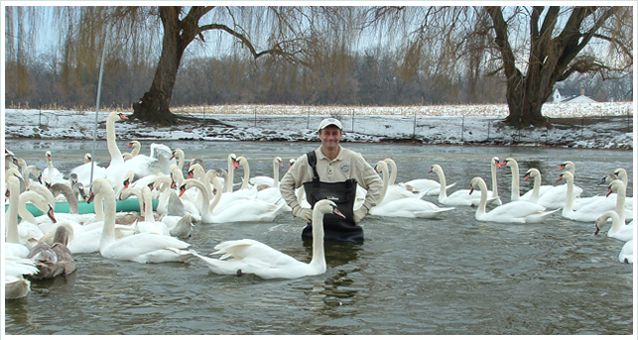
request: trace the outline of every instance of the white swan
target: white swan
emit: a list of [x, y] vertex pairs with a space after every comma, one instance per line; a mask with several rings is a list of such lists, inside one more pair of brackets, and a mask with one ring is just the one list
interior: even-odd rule
[[97, 193], [103, 195], [105, 205], [104, 212], [105, 218], [102, 232], [100, 240], [100, 253], [103, 257], [116, 260], [125, 260], [143, 263], [182, 262], [193, 256], [193, 251], [187, 249], [190, 245], [173, 237], [147, 233], [136, 234], [117, 240], [115, 237], [115, 195], [112, 188], [108, 182], [104, 180], [98, 179], [93, 183], [89, 197], [90, 202]]
[[249, 183], [254, 186], [261, 187], [261, 189], [268, 187], [274, 187], [279, 188], [279, 167], [283, 168], [283, 162], [281, 157], [277, 156], [273, 158], [272, 163], [273, 173], [273, 177], [265, 176], [254, 176], [249, 179]]
[[383, 176], [383, 188], [379, 200], [380, 204], [371, 208], [369, 212], [372, 215], [390, 217], [426, 218], [436, 218], [443, 212], [455, 209], [454, 207], [441, 208], [432, 203], [416, 197], [405, 197], [396, 199], [386, 202], [385, 199], [389, 183], [387, 162], [383, 161], [379, 161], [374, 168]]
[[606, 236], [618, 239], [624, 241], [628, 241], [632, 239], [634, 235], [634, 231], [633, 224], [627, 225], [623, 222], [615, 211], [607, 211], [600, 216], [595, 222], [596, 229], [594, 233], [595, 235], [599, 233], [601, 227], [605, 225], [610, 218], [612, 222], [611, 226]]
[[63, 174], [56, 168], [54, 166], [52, 162], [52, 154], [48, 149], [45, 153], [46, 160], [47, 164], [47, 167], [43, 169], [41, 173], [42, 177], [47, 177], [51, 179], [54, 183], [66, 181], [64, 178]]
[[135, 140], [136, 141], [131, 141], [127, 146], [127, 148], [133, 148], [131, 152], [129, 153], [127, 152], [122, 154], [123, 158], [125, 161], [130, 159], [138, 155], [141, 149], [141, 144], [140, 142]]
[[633, 239], [628, 241], [623, 245], [618, 257], [619, 262], [624, 263], [633, 264]]
[[151, 152], [149, 156], [139, 154], [124, 162], [124, 167], [127, 171], [130, 170], [134, 171], [136, 177], [141, 178], [147, 176], [157, 175], [158, 173], [169, 174], [170, 172], [170, 165], [176, 163], [174, 159], [172, 159], [172, 150], [166, 145], [156, 143], [152, 143], [150, 147]]
[[[124, 167], [124, 160], [121, 152], [116, 143], [115, 126], [115, 122], [128, 119], [123, 113], [112, 112], [107, 116], [106, 125], [106, 131], [107, 147], [110, 157], [110, 162], [106, 170], [105, 178], [109, 179], [112, 184], [117, 184], [122, 182], [127, 171]], [[97, 178], [103, 178], [101, 177], [94, 177], [94, 181]]]
[[303, 263], [260, 242], [249, 239], [222, 242], [214, 248], [218, 251], [213, 254], [221, 254], [220, 260], [198, 255], [214, 274], [231, 275], [254, 274], [264, 279], [293, 279], [308, 276], [324, 274], [327, 268], [324, 250], [324, 239], [323, 216], [331, 212], [344, 218], [346, 217], [336, 208], [336, 204], [328, 200], [321, 200], [315, 204], [313, 212], [313, 254], [310, 263]]
[[[625, 220], [625, 214], [624, 209], [625, 203], [624, 194], [618, 193], [615, 205], [602, 204], [599, 202], [589, 202], [582, 205], [577, 209], [574, 208], [574, 203], [575, 199], [572, 193], [574, 189], [573, 186], [573, 174], [568, 171], [563, 172], [558, 179], [559, 180], [565, 179], [567, 186], [567, 199], [562, 212], [562, 216], [568, 219], [584, 222], [594, 222], [599, 216], [607, 211], [616, 209], [616, 211], [622, 220]], [[617, 180], [616, 189], [618, 184], [622, 185], [621, 181]]]
[[70, 174], [76, 174], [77, 182], [81, 183], [86, 187], [90, 186], [91, 178], [91, 171], [93, 171], [93, 178], [106, 178], [107, 176], [106, 168], [99, 166], [99, 163], [95, 162], [89, 152], [84, 155], [84, 163], [71, 169]]
[[143, 218], [143, 220], [139, 220], [135, 223], [136, 233], [154, 233], [156, 234], [170, 236], [170, 233], [167, 225], [163, 222], [155, 220], [152, 209], [152, 201], [150, 189], [148, 186], [141, 189], [133, 188], [130, 187], [123, 189], [120, 195], [120, 199], [125, 199], [133, 195], [137, 196], [140, 203], [140, 214]]
[[39, 242], [31, 251], [28, 257], [31, 258], [38, 269], [38, 273], [28, 275], [27, 278], [32, 279], [47, 279], [62, 275], [67, 275], [75, 271], [76, 267], [71, 251], [67, 247], [70, 235], [69, 234], [73, 232], [73, 228], [66, 222], [60, 222], [55, 228], [54, 238], [52, 243]]
[[[390, 202], [397, 199], [406, 198], [420, 198], [425, 195], [425, 191], [415, 192], [409, 190], [403, 186], [395, 184], [396, 179], [398, 175], [398, 168], [394, 160], [388, 158], [381, 161], [387, 164], [382, 168], [386, 173], [390, 172], [390, 176], [387, 182], [387, 186], [386, 191], [384, 198], [378, 205], [382, 205]], [[361, 191], [361, 194], [357, 195], [357, 201], [365, 200], [366, 191]], [[378, 162], [377, 165], [381, 165]]]
[[5, 195], [8, 195], [9, 199], [9, 206], [7, 212], [8, 220], [6, 226], [5, 245], [5, 256], [10, 257], [27, 258], [30, 251], [28, 247], [23, 243], [21, 242], [18, 227], [18, 216], [20, 197], [20, 183], [17, 177], [13, 176], [8, 176], [5, 180], [7, 186]]
[[487, 188], [484, 180], [480, 177], [474, 177], [471, 182], [470, 192], [476, 188], [480, 189], [481, 199], [475, 214], [476, 220], [483, 221], [488, 221], [504, 223], [539, 223], [545, 220], [551, 214], [558, 210], [546, 211], [545, 207], [533, 202], [519, 200], [509, 202], [495, 208], [486, 213], [487, 197]]
[[[434, 164], [428, 172], [434, 172], [438, 176], [440, 184], [440, 192], [437, 200], [442, 204], [446, 205], [461, 206], [478, 206], [481, 199], [481, 193], [477, 192], [470, 192], [466, 189], [462, 189], [454, 192], [448, 196], [447, 193], [447, 188], [445, 175], [440, 165]], [[488, 198], [487, 201], [489, 203], [495, 200], [493, 198]]]
[[26, 297], [31, 290], [30, 287], [30, 281], [24, 278], [24, 275], [36, 274], [38, 270], [32, 259], [13, 257], [5, 255], [4, 264], [4, 293], [5, 299], [17, 299]]
[[[441, 184], [434, 180], [423, 178], [415, 179], [403, 183], [399, 183], [399, 185], [404, 186], [408, 190], [415, 192], [423, 193], [423, 195], [432, 196], [436, 196], [440, 194], [441, 188]], [[456, 185], [456, 182], [446, 186], [446, 189], [450, 189]]]
[[184, 150], [177, 148], [173, 150], [170, 160], [175, 159], [177, 163], [178, 164], [176, 164], [179, 169], [183, 169], [185, 158]]
[[[286, 203], [281, 201], [280, 205], [273, 204], [254, 198], [236, 198], [219, 209], [219, 204], [223, 197], [231, 194], [222, 192], [221, 184], [212, 170], [207, 175], [207, 177], [216, 189], [216, 194], [209, 207], [209, 212], [212, 214], [211, 223], [241, 222], [258, 221], [264, 221], [268, 222], [273, 221], [276, 216], [280, 213], [282, 208]], [[204, 184], [200, 183], [195, 186], [201, 189], [205, 188]], [[211, 197], [207, 193], [205, 196]], [[206, 201], [201, 204], [206, 205]]]

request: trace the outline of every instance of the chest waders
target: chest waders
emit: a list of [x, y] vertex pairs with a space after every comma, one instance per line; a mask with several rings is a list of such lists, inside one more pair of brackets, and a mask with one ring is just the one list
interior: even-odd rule
[[[327, 183], [320, 181], [316, 168], [316, 155], [313, 150], [307, 154], [308, 161], [313, 170], [313, 181], [303, 183], [307, 201], [314, 208], [315, 203], [322, 199], [328, 199], [336, 203], [338, 208], [346, 217], [346, 219], [332, 214], [328, 214], [324, 216], [324, 240], [329, 241], [353, 243], [363, 243], [363, 229], [355, 224], [353, 216], [353, 208], [355, 199], [357, 183], [355, 179], [349, 179], [343, 182]], [[303, 229], [302, 236], [303, 239], [312, 239], [312, 224], [310, 223]]]

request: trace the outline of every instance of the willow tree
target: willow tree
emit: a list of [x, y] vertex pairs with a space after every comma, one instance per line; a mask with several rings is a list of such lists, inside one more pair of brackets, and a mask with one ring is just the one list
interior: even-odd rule
[[[509, 110], [509, 114], [505, 121], [510, 125], [521, 127], [532, 125], [541, 125], [547, 122], [541, 111], [543, 105], [551, 95], [556, 83], [566, 79], [575, 73], [587, 73], [598, 72], [607, 77], [630, 70], [633, 64], [633, 20], [631, 7], [551, 7], [535, 6], [530, 8], [508, 7], [484, 7], [491, 20], [495, 46], [499, 54], [501, 69], [507, 80], [507, 90], [506, 97]], [[527, 22], [527, 38], [523, 39], [518, 33], [524, 27], [518, 26], [519, 22]]]

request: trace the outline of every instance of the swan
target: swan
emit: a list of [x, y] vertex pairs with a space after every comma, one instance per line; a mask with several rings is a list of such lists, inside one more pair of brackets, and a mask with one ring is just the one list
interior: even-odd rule
[[143, 220], [138, 219], [135, 225], [136, 233], [152, 233], [169, 236], [170, 234], [168, 227], [164, 222], [156, 221], [153, 215], [152, 206], [152, 201], [150, 189], [148, 186], [141, 189], [133, 188], [130, 187], [123, 189], [120, 195], [120, 199], [126, 199], [132, 195], [136, 195], [140, 204], [140, 216], [143, 217]]
[[[567, 192], [567, 185], [559, 185], [557, 186], [543, 186], [539, 187], [539, 197], [537, 202], [549, 209], [555, 209], [562, 208], [565, 204]], [[511, 196], [511, 201], [521, 200], [519, 184], [519, 167], [517, 161], [513, 158], [509, 156], [500, 166], [506, 165], [510, 168], [512, 173]], [[575, 185], [572, 192], [574, 197], [578, 197], [583, 189]], [[531, 200], [531, 192], [529, 196], [525, 196], [526, 200]]]
[[[418, 192], [428, 196], [436, 196], [440, 194], [441, 184], [434, 180], [423, 178], [419, 178], [398, 184], [403, 186], [407, 189], [413, 192]], [[449, 185], [447, 185], [446, 189], [450, 189], [456, 185], [456, 182]]]
[[141, 147], [141, 143], [140, 142], [135, 140], [136, 141], [131, 141], [127, 146], [127, 148], [133, 148], [131, 152], [129, 153], [124, 153], [122, 154], [123, 158], [125, 161], [130, 159], [138, 155], [140, 151]]
[[176, 164], [179, 169], [183, 169], [185, 157], [184, 151], [181, 149], [177, 148], [173, 150], [170, 160], [175, 159], [177, 163], [178, 164]]
[[[123, 113], [112, 112], [107, 116], [106, 125], [106, 131], [107, 147], [110, 157], [110, 162], [106, 170], [105, 178], [109, 179], [111, 183], [122, 183], [126, 170], [124, 167], [124, 160], [121, 152], [116, 143], [115, 126], [115, 122], [122, 120], [129, 120]], [[101, 177], [94, 177], [94, 179], [99, 178], [103, 178]]]
[[622, 180], [613, 180], [608, 187], [607, 197], [611, 196], [612, 192], [616, 192], [616, 203], [614, 209], [622, 221], [633, 220], [633, 206], [627, 207], [626, 200], [626, 188]]
[[70, 174], [75, 174], [77, 178], [77, 182], [81, 183], [85, 186], [89, 186], [91, 181], [91, 171], [93, 171], [93, 178], [103, 178], [107, 177], [107, 172], [106, 168], [99, 166], [99, 163], [93, 161], [92, 157], [90, 153], [85, 153], [84, 158], [84, 163], [71, 169]]
[[93, 200], [96, 194], [102, 194], [105, 203], [103, 228], [99, 244], [100, 254], [105, 258], [117, 260], [126, 260], [141, 263], [182, 262], [193, 256], [194, 251], [188, 250], [189, 244], [173, 237], [148, 233], [142, 233], [133, 235], [119, 239], [115, 239], [115, 194], [111, 186], [107, 181], [100, 179], [96, 179], [93, 184], [89, 196], [89, 201]]
[[486, 213], [487, 197], [487, 188], [484, 180], [480, 177], [474, 177], [471, 181], [471, 185], [470, 192], [476, 188], [480, 189], [481, 199], [475, 215], [476, 220], [483, 221], [488, 221], [504, 223], [539, 223], [545, 220], [551, 214], [559, 210], [546, 211], [545, 207], [533, 202], [519, 200], [509, 202], [495, 208]]
[[[193, 221], [197, 222], [201, 221], [199, 209], [192, 201], [180, 198], [177, 193], [177, 191], [172, 188], [175, 183], [171, 178], [175, 178], [175, 176], [159, 175], [149, 184], [153, 184], [153, 188], [157, 188], [160, 190], [160, 194], [156, 211], [161, 214], [182, 216], [186, 214], [191, 215]], [[181, 171], [176, 171], [176, 174], [181, 174]], [[182, 176], [181, 182], [184, 181]]]
[[171, 159], [172, 151], [168, 146], [162, 144], [152, 143], [150, 147], [151, 151], [149, 156], [139, 154], [124, 162], [124, 167], [127, 171], [130, 170], [134, 171], [136, 177], [141, 178], [146, 176], [155, 175], [158, 173], [169, 174], [170, 172], [170, 165], [175, 164], [175, 160]]
[[30, 281], [24, 278], [24, 275], [36, 274], [38, 270], [32, 259], [13, 257], [5, 255], [4, 264], [4, 293], [5, 299], [17, 299], [26, 297], [31, 290], [30, 287]]
[[[387, 165], [383, 166], [383, 170], [387, 173], [390, 169], [390, 176], [387, 182], [387, 186], [385, 195], [383, 200], [380, 200], [378, 205], [382, 205], [390, 202], [397, 199], [406, 198], [410, 197], [413, 198], [420, 198], [425, 195], [425, 192], [418, 192], [416, 193], [408, 189], [401, 185], [395, 184], [396, 178], [398, 174], [398, 169], [394, 160], [387, 158], [382, 161]], [[365, 200], [366, 190], [357, 190], [357, 195], [356, 197], [357, 201]], [[377, 165], [381, 165], [378, 162]], [[359, 203], [363, 205], [363, 202]]]
[[593, 235], [597, 235], [599, 232], [601, 227], [605, 225], [610, 218], [612, 222], [611, 227], [608, 232], [608, 236], [624, 241], [628, 241], [633, 239], [634, 229], [633, 224], [627, 225], [623, 222], [615, 211], [607, 211], [600, 216], [596, 219], [595, 224], [596, 229]]
[[58, 222], [55, 217], [53, 206], [40, 194], [34, 191], [29, 190], [21, 194], [19, 198], [19, 206], [18, 213], [22, 221], [18, 224], [18, 228], [20, 235], [20, 241], [31, 249], [50, 227], [49, 222], [39, 223], [38, 222], [30, 211], [26, 207], [27, 203], [30, 202], [54, 223]]
[[22, 173], [21, 174], [25, 184], [25, 186], [29, 186], [30, 182], [30, 176], [34, 176], [41, 184], [42, 180], [42, 173], [40, 169], [39, 169], [34, 165], [28, 165], [22, 169]]
[[249, 183], [254, 186], [263, 186], [262, 188], [268, 187], [272, 187], [279, 188], [279, 167], [283, 168], [283, 162], [281, 157], [277, 156], [272, 159], [273, 177], [265, 176], [255, 176], [249, 179]]
[[228, 172], [228, 180], [229, 181], [225, 182], [224, 192], [232, 192], [233, 188], [234, 170], [239, 166], [239, 162], [237, 160], [237, 156], [233, 153], [232, 153], [227, 156], [228, 169], [227, 174]]
[[248, 189], [251, 187], [249, 184], [250, 169], [249, 164], [246, 158], [242, 156], [240, 156], [236, 158], [237, 164], [242, 167], [244, 171], [244, 175], [242, 178], [242, 184], [240, 188], [240, 190], [244, 189]]
[[33, 260], [38, 269], [38, 273], [28, 275], [27, 278], [32, 279], [48, 279], [60, 275], [67, 275], [75, 271], [76, 267], [71, 251], [67, 247], [70, 235], [73, 230], [71, 226], [66, 226], [65, 222], [61, 222], [55, 229], [55, 235], [52, 244], [40, 242], [32, 249], [28, 257]]
[[303, 263], [260, 242], [249, 239], [223, 242], [214, 247], [217, 251], [212, 255], [221, 254], [219, 260], [199, 255], [195, 255], [203, 260], [213, 273], [223, 275], [232, 275], [253, 274], [265, 279], [292, 279], [323, 274], [327, 268], [324, 250], [324, 236], [323, 215], [331, 213], [346, 218], [337, 208], [334, 202], [327, 200], [319, 200], [313, 210], [313, 254], [310, 263]]
[[[609, 210], [613, 210], [615, 208], [607, 205], [602, 205], [595, 202], [582, 205], [577, 209], [574, 209], [574, 204], [575, 198], [572, 193], [574, 189], [573, 182], [573, 174], [569, 171], [564, 171], [556, 181], [565, 180], [567, 185], [566, 197], [567, 197], [566, 201], [562, 210], [562, 217], [569, 219], [584, 222], [593, 222], [602, 214]], [[624, 207], [624, 195], [622, 201], [622, 207]], [[622, 214], [622, 219], [624, 219], [624, 208]], [[620, 212], [618, 216], [621, 216]]]
[[[472, 192], [470, 193], [466, 190], [459, 190], [454, 192], [448, 196], [447, 191], [446, 179], [443, 170], [440, 165], [434, 164], [428, 172], [434, 172], [438, 176], [440, 184], [440, 192], [438, 197], [438, 201], [442, 204], [446, 205], [463, 206], [476, 206], [480, 203], [481, 197], [481, 193], [477, 192]], [[488, 198], [487, 201], [489, 203], [495, 200], [493, 198]]]
[[633, 239], [628, 241], [623, 245], [618, 257], [619, 262], [624, 263], [632, 264], [633, 262]]
[[53, 182], [61, 182], [66, 181], [64, 178], [63, 174], [56, 168], [54, 166], [52, 162], [52, 155], [51, 151], [47, 150], [45, 153], [46, 160], [47, 164], [47, 167], [43, 169], [41, 173], [42, 177], [46, 177], [50, 178]]
[[9, 206], [7, 212], [8, 221], [6, 225], [5, 246], [4, 250], [7, 257], [11, 256], [21, 258], [27, 258], [30, 251], [28, 247], [22, 242], [21, 243], [18, 226], [18, 215], [20, 196], [20, 183], [17, 177], [13, 176], [8, 176], [5, 181], [6, 183], [6, 190], [5, 195], [9, 196]]
[[416, 197], [407, 197], [395, 199], [388, 202], [385, 201], [385, 197], [389, 183], [387, 162], [383, 161], [379, 161], [374, 168], [383, 175], [383, 188], [379, 200], [380, 204], [371, 208], [369, 212], [371, 215], [391, 217], [426, 218], [435, 218], [445, 211], [456, 209], [453, 207], [441, 208], [432, 203]]

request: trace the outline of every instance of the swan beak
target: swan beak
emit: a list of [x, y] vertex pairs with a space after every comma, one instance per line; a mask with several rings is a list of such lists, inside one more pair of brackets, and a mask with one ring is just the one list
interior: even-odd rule
[[47, 213], [47, 214], [53, 223], [57, 223], [57, 221], [54, 215], [54, 208], [50, 205], [49, 204], [49, 209]]
[[177, 186], [175, 182], [173, 181], [172, 180], [170, 187], [172, 189], [177, 189]]
[[529, 173], [528, 175], [527, 173], [524, 178], [524, 181], [527, 181], [530, 177]]
[[119, 119], [128, 120], [128, 117], [123, 114], [124, 113], [120, 113], [117, 115], [121, 118]]
[[171, 160], [175, 158], [175, 152], [174, 152], [170, 155], [172, 156], [168, 159]]
[[596, 227], [594, 234], [594, 235], [598, 235], [598, 234], [600, 230], [599, 226], [598, 228], [598, 223], [595, 223], [595, 229]]
[[346, 219], [346, 217], [343, 213], [339, 211], [337, 207], [333, 207], [333, 213], [345, 219]]
[[612, 192], [611, 186], [610, 186], [606, 195], [607, 198]]
[[179, 190], [180, 191], [179, 193], [179, 197], [181, 197], [186, 190], [184, 185], [182, 185]]
[[565, 169], [565, 164], [561, 164], [557, 171], [561, 171]]
[[471, 185], [469, 193], [471, 195], [473, 193], [474, 189], [473, 185], [472, 187]]
[[239, 162], [235, 159], [233, 159], [233, 164], [235, 171], [239, 166]]
[[563, 176], [562, 173], [556, 181], [557, 182], [563, 179]]
[[86, 201], [87, 203], [91, 203], [92, 202], [94, 198], [94, 194], [92, 190], [91, 192], [90, 190], [89, 195]]
[[8, 197], [6, 198], [10, 197], [10, 191], [8, 188], [5, 193], [5, 197]]
[[131, 144], [130, 142], [127, 146], [127, 148], [129, 148], [133, 146], [132, 142]]
[[130, 183], [129, 179], [125, 179], [123, 182], [123, 184], [124, 188], [128, 188]]
[[494, 161], [497, 167], [498, 168], [500, 169], [502, 165], [501, 166], [501, 162], [500, 164], [499, 161], [495, 159]]
[[433, 172], [433, 168], [430, 168], [428, 172], [429, 173]]

